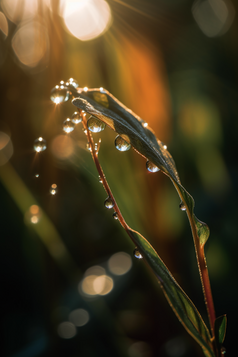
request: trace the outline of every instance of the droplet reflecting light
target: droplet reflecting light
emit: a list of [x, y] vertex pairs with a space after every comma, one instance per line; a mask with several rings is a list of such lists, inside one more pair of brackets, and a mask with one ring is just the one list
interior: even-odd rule
[[45, 150], [46, 150], [47, 146], [46, 145], [46, 141], [41, 137], [37, 138], [34, 142], [34, 143], [33, 147], [36, 152], [41, 152]]
[[138, 248], [135, 248], [133, 253], [136, 258], [138, 259], [142, 259], [143, 257], [139, 251]]
[[70, 97], [70, 94], [68, 90], [62, 85], [60, 86], [56, 85], [51, 91], [51, 93], [50, 97], [51, 101], [55, 103], [56, 104], [60, 104], [60, 103], [68, 101]]
[[63, 129], [65, 133], [70, 133], [74, 130], [75, 126], [75, 124], [70, 120], [72, 119], [68, 118], [63, 122]]
[[88, 129], [92, 132], [97, 133], [103, 131], [105, 129], [106, 125], [105, 123], [95, 117], [91, 116], [88, 120], [87, 123]]
[[186, 211], [186, 207], [184, 203], [181, 202], [179, 206], [180, 210], [182, 211]]
[[112, 199], [109, 197], [104, 201], [104, 206], [108, 209], [110, 209], [114, 207], [114, 203]]
[[115, 145], [116, 149], [118, 149], [120, 151], [127, 151], [131, 148], [131, 144], [126, 141], [119, 135], [115, 138]]
[[71, 121], [75, 124], [77, 124], [83, 121], [82, 120], [80, 113], [76, 111], [76, 113], [75, 111], [71, 117]]
[[67, 83], [75, 88], [75, 89], [79, 87], [79, 85], [75, 79], [71, 78], [67, 81]]
[[146, 163], [146, 167], [149, 172], [154, 172], [152, 173], [157, 172], [160, 170], [158, 167], [148, 160]]

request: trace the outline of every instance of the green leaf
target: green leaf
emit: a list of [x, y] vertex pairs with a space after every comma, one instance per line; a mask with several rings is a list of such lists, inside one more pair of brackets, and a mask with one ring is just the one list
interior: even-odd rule
[[143, 257], [152, 269], [156, 275], [163, 291], [171, 307], [179, 320], [185, 328], [202, 347], [207, 356], [214, 356], [210, 334], [198, 311], [192, 302], [176, 281], [168, 269], [149, 242], [145, 238], [134, 231], [129, 231], [133, 237], [133, 240]]
[[77, 97], [71, 102], [77, 107], [96, 117], [104, 122], [128, 142], [141, 155], [157, 166], [164, 173], [169, 176], [176, 188], [181, 199], [185, 205], [193, 220], [201, 246], [204, 246], [209, 236], [209, 229], [207, 225], [196, 218], [193, 211], [194, 209], [194, 200], [181, 184], [179, 176], [173, 158], [167, 149], [160, 140], [158, 140], [150, 128], [145, 126], [145, 122], [138, 116], [120, 102], [111, 94], [105, 90], [101, 91], [100, 89], [89, 89], [85, 92], [83, 89], [79, 89], [77, 93]]
[[[181, 184], [179, 177], [173, 158], [161, 141], [156, 138], [152, 130], [146, 126], [144, 121], [105, 90], [102, 92], [98, 89], [90, 89], [86, 92], [79, 90], [76, 98], [71, 102], [77, 107], [96, 117], [104, 122], [128, 142], [137, 152], [157, 166], [164, 173], [169, 176], [176, 188], [182, 201], [186, 206], [187, 211], [191, 216], [201, 245], [204, 245], [209, 235], [209, 230], [207, 226], [196, 218], [193, 212], [194, 208], [194, 201], [192, 197]], [[130, 231], [134, 242], [145, 259], [157, 276], [164, 293], [170, 305], [178, 318], [185, 328], [201, 346], [206, 356], [214, 357], [210, 333], [195, 306], [176, 281], [153, 248], [144, 237], [135, 232]]]
[[216, 342], [221, 345], [224, 341], [226, 332], [227, 324], [227, 319], [226, 315], [225, 315], [218, 317], [215, 321], [215, 334]]

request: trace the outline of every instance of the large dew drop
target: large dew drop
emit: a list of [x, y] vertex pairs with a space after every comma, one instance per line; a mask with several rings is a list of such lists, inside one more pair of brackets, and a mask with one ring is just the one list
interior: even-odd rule
[[144, 258], [143, 257], [139, 251], [138, 248], [135, 248], [133, 253], [135, 257], [135, 258], [140, 259]]
[[76, 113], [75, 111], [71, 117], [71, 121], [75, 124], [77, 124], [83, 121], [82, 120], [80, 113], [76, 111]]
[[33, 147], [36, 152], [40, 152], [44, 151], [47, 147], [46, 145], [46, 141], [41, 137], [37, 138], [34, 142], [34, 143]]
[[104, 130], [106, 125], [105, 124], [105, 123], [93, 116], [92, 116], [88, 119], [87, 124], [88, 128], [90, 131], [95, 133], [100, 132]]
[[60, 103], [68, 101], [70, 97], [70, 92], [63, 86], [65, 85], [56, 85], [51, 91], [51, 95], [50, 97], [51, 101], [55, 103], [56, 104], [60, 104]]
[[64, 132], [69, 133], [73, 131], [75, 127], [75, 124], [70, 120], [72, 119], [67, 118], [63, 123], [63, 128]]
[[104, 201], [104, 206], [108, 209], [110, 209], [114, 207], [114, 203], [112, 199], [109, 197]]
[[131, 144], [130, 144], [124, 140], [121, 136], [118, 135], [115, 139], [115, 145], [116, 149], [118, 149], [120, 151], [127, 151], [131, 148]]
[[146, 167], [149, 172], [154, 172], [152, 173], [157, 172], [160, 170], [156, 165], [155, 165], [151, 162], [149, 161], [146, 162]]

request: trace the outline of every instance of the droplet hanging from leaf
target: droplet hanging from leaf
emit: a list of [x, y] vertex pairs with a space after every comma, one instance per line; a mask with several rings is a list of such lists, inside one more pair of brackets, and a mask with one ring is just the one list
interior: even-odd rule
[[115, 138], [115, 147], [120, 151], [128, 151], [131, 147], [132, 146], [119, 135]]
[[104, 201], [104, 206], [108, 209], [110, 209], [114, 207], [114, 203], [112, 199], [109, 197]]
[[104, 130], [106, 125], [105, 124], [105, 123], [93, 116], [92, 116], [88, 119], [87, 123], [88, 129], [92, 132], [96, 133], [100, 132]]
[[75, 124], [80, 124], [78, 123], [82, 122], [82, 120], [81, 116], [79, 112], [74, 112], [71, 117], [71, 121]]
[[73, 131], [75, 127], [75, 124], [70, 120], [72, 119], [67, 118], [63, 123], [63, 128], [64, 132], [69, 133]]
[[143, 257], [139, 251], [138, 248], [135, 248], [133, 252], [133, 253], [135, 257], [135, 258], [140, 259], [144, 258]]
[[148, 171], [154, 173], [159, 171], [160, 169], [158, 167], [148, 160], [146, 163], [146, 167]]
[[60, 103], [68, 101], [70, 97], [70, 92], [63, 86], [65, 85], [57, 85], [51, 90], [51, 93], [50, 97], [51, 101], [55, 103], [56, 104], [60, 104]]

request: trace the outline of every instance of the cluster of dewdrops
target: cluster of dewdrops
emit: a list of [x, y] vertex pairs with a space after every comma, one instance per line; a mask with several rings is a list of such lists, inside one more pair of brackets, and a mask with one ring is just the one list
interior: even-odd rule
[[[74, 98], [75, 90], [76, 92], [79, 87], [78, 83], [72, 77], [66, 82], [62, 81], [52, 89], [51, 93], [50, 98], [53, 103], [58, 104], [62, 103]], [[76, 125], [82, 122], [82, 115], [87, 115], [82, 109], [81, 112], [76, 111], [72, 114], [71, 118], [67, 118], [63, 123], [62, 129], [66, 134], [70, 134], [74, 130]], [[94, 133], [98, 133], [103, 131], [106, 126], [104, 122], [93, 116], [90, 116], [87, 120], [87, 124], [88, 130]], [[122, 152], [128, 151], [131, 147], [131, 144], [126, 141], [118, 134], [115, 139], [115, 145], [116, 149]], [[34, 142], [34, 150], [38, 153], [42, 152], [47, 149], [46, 140], [39, 136]], [[147, 160], [146, 165], [147, 171], [154, 173], [160, 170], [157, 166], [148, 160]], [[108, 197], [104, 202], [104, 206], [108, 209], [112, 209], [114, 206], [114, 202], [112, 198]], [[57, 184], [52, 184], [50, 188], [50, 194], [54, 196], [57, 192]], [[139, 259], [143, 258], [141, 254], [136, 247], [134, 251], [134, 256]], [[181, 211], [186, 211], [186, 206], [181, 202], [180, 207]], [[141, 125], [145, 128], [149, 125], [141, 119]], [[115, 211], [113, 214], [114, 219], [118, 220], [118, 216]], [[87, 93], [88, 88], [84, 86], [83, 91]], [[89, 144], [87, 144], [87, 148], [90, 152], [91, 148]], [[103, 183], [102, 177], [99, 177], [99, 181]], [[99, 88], [100, 92], [104, 92], [103, 88]], [[166, 151], [167, 146], [163, 144], [163, 147]], [[95, 149], [97, 152], [97, 143], [95, 143]], [[34, 176], [39, 177], [39, 173]]]

